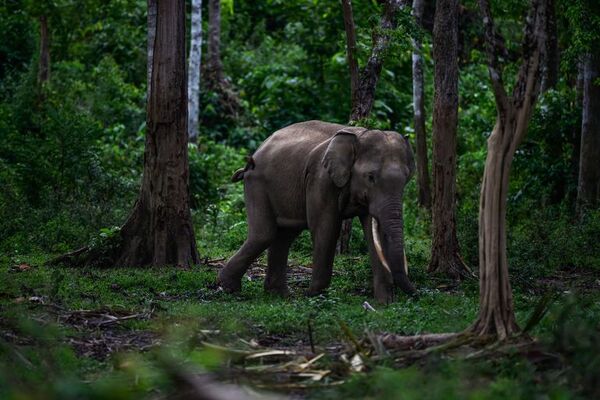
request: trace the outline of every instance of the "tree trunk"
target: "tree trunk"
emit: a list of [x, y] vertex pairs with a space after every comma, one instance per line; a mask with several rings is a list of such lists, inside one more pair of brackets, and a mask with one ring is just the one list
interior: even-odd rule
[[[342, 0], [342, 6], [346, 35], [348, 64], [350, 70], [351, 92], [351, 103], [350, 124], [368, 117], [373, 107], [376, 86], [382, 69], [385, 53], [389, 47], [391, 39], [390, 31], [395, 25], [395, 16], [397, 12], [403, 5], [403, 0], [386, 0], [379, 29], [373, 33], [373, 44], [370, 56], [363, 70], [359, 72], [358, 63], [356, 59], [356, 37], [351, 0]], [[346, 254], [349, 250], [349, 243], [351, 234], [352, 220], [348, 219], [343, 221], [337, 248], [338, 254]]]
[[150, 93], [152, 78], [152, 73], [153, 57], [156, 32], [157, 1], [158, 0], [147, 0], [147, 68], [147, 102], [150, 98]]
[[[422, 207], [431, 210], [431, 191], [429, 173], [425, 123], [424, 92], [424, 65], [422, 53], [422, 45], [420, 37], [416, 36], [413, 40], [412, 67], [413, 77], [413, 98], [414, 120], [414, 127], [416, 139], [416, 161], [417, 175], [418, 197], [418, 204]], [[421, 26], [425, 3], [424, 0], [414, 0], [412, 13], [418, 26]]]
[[488, 68], [496, 101], [497, 113], [496, 123], [488, 142], [488, 147], [480, 200], [479, 231], [480, 303], [479, 316], [469, 330], [479, 335], [493, 335], [503, 340], [519, 330], [515, 319], [512, 295], [508, 272], [506, 241], [506, 208], [509, 183], [510, 168], [517, 148], [526, 134], [532, 111], [539, 93], [542, 63], [546, 49], [546, 21], [545, 0], [532, 0], [524, 36], [523, 51], [523, 60], [511, 98], [507, 95], [502, 80], [502, 70], [494, 50], [494, 41], [497, 34], [493, 23], [488, 0], [479, 0], [485, 31], [486, 48], [488, 55]]
[[579, 165], [579, 173], [577, 197], [577, 209], [580, 214], [587, 208], [594, 208], [600, 206], [600, 85], [598, 81], [600, 77], [600, 51], [585, 55], [583, 74], [583, 87], [582, 120]]
[[49, 48], [50, 42], [48, 26], [48, 19], [46, 15], [42, 15], [39, 17], [40, 31], [40, 53], [39, 60], [38, 77], [38, 81], [41, 85], [49, 80], [50, 72], [50, 53]]
[[513, 127], [505, 126], [498, 121], [488, 141], [488, 147], [480, 200], [479, 223], [480, 293], [480, 310], [478, 319], [472, 328], [475, 332], [481, 335], [497, 335], [500, 339], [504, 339], [519, 330], [515, 319], [512, 295], [512, 291], [508, 274], [508, 267], [506, 251], [506, 204], [510, 166], [514, 153], [508, 155], [503, 150], [503, 137], [514, 136]]
[[199, 109], [200, 105], [199, 101], [200, 89], [201, 58], [202, 42], [202, 0], [192, 0], [191, 19], [191, 34], [188, 73], [188, 137], [190, 142], [196, 142], [199, 129]]
[[556, 15], [555, 0], [545, 0], [545, 7], [547, 11], [547, 24], [546, 28], [547, 38], [547, 43], [546, 56], [543, 62], [543, 76], [541, 85], [541, 91], [544, 92], [556, 86], [558, 82], [560, 61], [559, 59], [558, 36]]
[[352, 6], [351, 0], [342, 0], [344, 24], [346, 34], [347, 56], [347, 60], [349, 68], [351, 93], [351, 104], [354, 105], [356, 101], [357, 90], [359, 83], [359, 71], [358, 62], [356, 56], [357, 48], [355, 28]]
[[434, 82], [433, 141], [433, 196], [432, 219], [433, 229], [432, 258], [428, 268], [429, 272], [444, 274], [456, 279], [469, 275], [470, 273], [459, 254], [459, 246], [456, 232], [455, 209], [456, 149], [456, 137], [458, 117], [458, 0], [437, 0], [433, 36]]
[[133, 211], [121, 230], [122, 242], [116, 264], [120, 266], [153, 266], [176, 265], [186, 267], [199, 262], [189, 205], [188, 184], [187, 129], [187, 114], [185, 62], [185, 0], [174, 0], [157, 2], [156, 30], [147, 118], [147, 125], [142, 186]]
[[[359, 70], [358, 61], [356, 57], [357, 48], [355, 26], [353, 15], [352, 3], [351, 0], [342, 0], [342, 8], [346, 35], [347, 53], [347, 58], [350, 76], [350, 85], [351, 91], [350, 95], [351, 101], [351, 111], [355, 105], [358, 102], [357, 93], [359, 85]], [[340, 235], [336, 249], [336, 254], [346, 254], [350, 251], [349, 244], [351, 235], [352, 219], [347, 219], [342, 222]]]
[[220, 51], [221, 19], [221, 7], [220, 0], [209, 0], [209, 7], [208, 47], [207, 78], [209, 85], [213, 88], [220, 88], [221, 85], [224, 79], [223, 68]]
[[372, 109], [374, 101], [376, 87], [383, 65], [385, 54], [389, 47], [391, 39], [390, 31], [395, 27], [396, 21], [396, 14], [403, 5], [403, 1], [399, 0], [387, 0], [384, 5], [384, 9], [379, 28], [373, 34], [373, 43], [370, 56], [365, 66], [360, 74], [352, 108], [350, 118], [351, 121], [357, 121], [368, 117]]

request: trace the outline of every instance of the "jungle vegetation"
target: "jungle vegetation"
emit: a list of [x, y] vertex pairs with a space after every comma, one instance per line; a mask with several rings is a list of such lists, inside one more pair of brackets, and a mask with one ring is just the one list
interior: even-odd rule
[[[598, 398], [600, 392], [600, 110], [600, 4], [594, 0], [147, 0], [0, 0], [0, 399], [150, 398], [259, 398], [264, 395], [306, 398]], [[323, 296], [307, 297], [313, 247], [306, 231], [292, 245], [288, 276], [291, 292], [285, 299], [262, 292], [266, 259], [263, 255], [249, 270], [240, 293], [226, 294], [216, 284], [217, 273], [247, 237], [243, 185], [230, 179], [267, 137], [282, 127], [309, 119], [399, 132], [410, 141], [416, 156], [416, 173], [404, 190], [404, 241], [416, 297], [399, 294], [392, 305], [375, 304], [366, 243], [358, 220], [344, 222], [331, 286]]]

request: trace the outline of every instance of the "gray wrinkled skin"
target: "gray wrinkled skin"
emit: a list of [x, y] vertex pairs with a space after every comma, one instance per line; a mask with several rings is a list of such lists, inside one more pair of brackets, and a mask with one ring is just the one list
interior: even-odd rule
[[[382, 303], [393, 302], [394, 284], [410, 295], [416, 292], [404, 271], [404, 247], [402, 204], [404, 187], [414, 172], [414, 156], [408, 141], [397, 132], [373, 130], [318, 121], [309, 121], [291, 125], [276, 132], [261, 145], [244, 170], [236, 171], [233, 180], [243, 179], [248, 221], [248, 238], [219, 274], [219, 283], [228, 293], [241, 290], [241, 280], [250, 265], [264, 250], [268, 249], [268, 268], [264, 290], [283, 295], [287, 294], [286, 272], [289, 247], [303, 229], [310, 229], [313, 243], [313, 267], [309, 295], [315, 295], [324, 291], [330, 284], [336, 245], [343, 218], [359, 217], [369, 246], [370, 260], [374, 278], [375, 299]], [[376, 255], [371, 230], [371, 217], [377, 218], [383, 251], [392, 273], [387, 272]]]

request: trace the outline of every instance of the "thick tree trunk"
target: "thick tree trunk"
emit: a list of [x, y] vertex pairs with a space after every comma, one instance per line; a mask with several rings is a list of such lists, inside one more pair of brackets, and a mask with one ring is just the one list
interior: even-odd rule
[[502, 73], [493, 44], [496, 35], [488, 0], [479, 0], [485, 29], [490, 77], [496, 100], [497, 120], [489, 141], [480, 200], [479, 233], [480, 308], [478, 318], [469, 330], [479, 335], [493, 335], [503, 340], [519, 330], [515, 319], [511, 289], [508, 272], [506, 241], [506, 209], [510, 169], [516, 150], [526, 134], [532, 111], [539, 93], [542, 69], [541, 65], [546, 48], [546, 23], [545, 0], [532, 0], [524, 36], [523, 51], [523, 60], [512, 95], [508, 97], [502, 82]]
[[191, 34], [189, 60], [188, 73], [188, 137], [190, 142], [196, 142], [199, 129], [200, 87], [201, 60], [202, 40], [202, 0], [192, 0], [191, 19]]
[[[422, 44], [420, 38], [416, 37], [413, 40], [412, 66], [413, 80], [413, 99], [414, 121], [414, 127], [416, 139], [416, 166], [417, 172], [418, 202], [420, 206], [431, 210], [431, 190], [429, 173], [425, 121], [424, 92], [424, 65], [422, 53]], [[421, 26], [425, 3], [425, 0], [414, 0], [412, 12], [418, 26]]]
[[39, 17], [40, 31], [40, 51], [38, 73], [38, 81], [41, 85], [49, 80], [50, 72], [50, 52], [49, 50], [50, 42], [48, 26], [48, 19], [46, 15], [42, 15]]
[[[488, 141], [488, 147], [480, 200], [479, 223], [480, 292], [480, 311], [478, 319], [472, 328], [475, 332], [481, 335], [497, 335], [500, 339], [504, 339], [519, 330], [515, 319], [511, 287], [508, 272], [508, 265], [506, 251], [506, 202], [508, 191], [508, 182], [510, 167], [514, 153], [508, 155], [504, 150], [503, 142], [505, 137], [514, 136], [514, 126], [506, 126], [498, 121]], [[513, 121], [515, 116], [508, 117]]]
[[433, 196], [432, 219], [433, 228], [432, 257], [429, 267], [429, 272], [444, 274], [456, 279], [469, 275], [470, 273], [459, 254], [459, 248], [456, 230], [455, 212], [456, 148], [456, 137], [458, 118], [458, 0], [437, 0], [433, 36], [434, 82], [435, 86], [433, 120]]
[[189, 205], [188, 182], [187, 131], [187, 102], [185, 64], [185, 0], [174, 0], [157, 2], [156, 33], [154, 48], [150, 96], [148, 104], [143, 180], [138, 199], [130, 216], [121, 230], [122, 243], [115, 261], [118, 266], [161, 266], [168, 265], [189, 266], [199, 261]]
[[582, 213], [586, 208], [594, 208], [600, 206], [600, 85], [598, 81], [600, 77], [600, 52], [585, 55], [583, 73], [583, 87], [582, 118], [578, 182], [577, 203], [578, 212]]
[[209, 85], [214, 88], [219, 88], [224, 80], [223, 65], [222, 65], [220, 49], [221, 43], [221, 7], [220, 0], [209, 0], [208, 9], [209, 7], [208, 46], [207, 77]]
[[152, 73], [153, 57], [156, 32], [157, 1], [158, 0], [147, 0], [147, 68], [147, 98], [149, 102], [150, 97], [150, 93], [152, 78]]

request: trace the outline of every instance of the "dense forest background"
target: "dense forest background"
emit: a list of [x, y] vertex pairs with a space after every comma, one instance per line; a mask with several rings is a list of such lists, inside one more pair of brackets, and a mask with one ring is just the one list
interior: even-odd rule
[[[405, 252], [411, 266], [411, 275], [426, 300], [407, 300], [378, 314], [362, 314], [361, 302], [372, 293], [363, 287], [368, 280], [367, 246], [357, 220], [353, 223], [349, 253], [336, 264], [336, 281], [331, 298], [292, 299], [293, 307], [267, 297], [243, 302], [213, 293], [214, 271], [175, 272], [159, 270], [120, 272], [79, 269], [72, 283], [64, 269], [44, 269], [36, 276], [12, 279], [15, 268], [24, 270], [86, 245], [101, 245], [118, 234], [139, 193], [144, 162], [147, 94], [147, 2], [143, 0], [0, 0], [0, 263], [6, 282], [0, 289], [0, 311], [12, 310], [10, 318], [0, 315], [0, 328], [19, 318], [15, 298], [42, 298], [72, 309], [102, 308], [115, 297], [142, 316], [141, 308], [162, 311], [160, 322], [133, 321], [129, 329], [158, 330], [178, 319], [196, 318], [236, 339], [241, 331], [290, 344], [307, 323], [322, 344], [331, 339], [331, 317], [346, 318], [341, 330], [381, 329], [408, 332], [463, 329], [474, 317], [478, 296], [475, 279], [459, 284], [448, 278], [427, 276], [432, 246], [431, 211], [420, 205], [416, 178], [406, 186], [404, 201]], [[599, 53], [600, 15], [594, 0], [544, 0], [552, 5], [551, 56], [544, 61], [542, 88], [525, 139], [518, 149], [512, 166], [507, 211], [509, 265], [518, 319], [547, 306], [547, 290], [563, 297], [537, 332], [561, 354], [563, 365], [539, 379], [538, 365], [517, 373], [522, 361], [511, 359], [489, 368], [505, 372], [497, 386], [501, 397], [527, 397], [546, 392], [545, 382], [570, 382], [552, 393], [576, 397], [597, 395], [599, 290], [600, 252], [600, 211], [596, 205], [582, 207], [578, 199], [583, 102], [583, 67], [586, 55]], [[352, 109], [343, 10], [339, 1], [305, 0], [222, 0], [220, 44], [223, 80], [216, 86], [208, 57], [209, 1], [203, 1], [203, 40], [198, 136], [188, 144], [191, 210], [199, 255], [205, 265], [228, 258], [245, 241], [247, 228], [242, 185], [230, 182], [231, 176], [270, 134], [292, 123], [314, 119], [347, 124]], [[479, 263], [479, 205], [488, 141], [497, 116], [478, 1], [463, 0], [459, 8], [459, 100], [457, 142], [456, 227], [461, 258], [475, 272]], [[432, 39], [435, 2], [425, 1], [422, 24], [416, 24], [408, 6], [400, 11], [376, 89], [373, 111], [360, 124], [403, 133], [415, 147], [416, 138], [413, 117], [413, 39], [423, 43], [425, 112], [430, 161], [434, 89]], [[526, 0], [491, 1], [495, 23], [503, 37], [496, 49], [504, 65], [507, 92], [514, 85], [522, 53], [523, 29], [529, 5]], [[383, 1], [356, 0], [352, 3], [356, 25], [358, 65], [365, 66], [383, 10]], [[448, 390], [460, 397], [464, 392], [449, 384], [457, 370], [466, 381], [482, 372], [477, 368], [427, 366], [422, 372], [400, 372], [418, 399], [431, 371], [438, 398]], [[322, 398], [398, 395], [395, 372], [380, 371], [373, 390], [361, 377]], [[88, 379], [88, 372], [120, 370], [106, 361], [104, 352], [98, 365], [53, 355], [59, 365], [77, 365], [77, 379]], [[308, 265], [312, 246], [307, 232], [293, 246], [291, 263]], [[148, 374], [136, 390], [148, 393], [154, 375]], [[38, 370], [22, 382], [43, 382], [45, 372]], [[572, 297], [571, 279], [575, 280], [584, 297]], [[0, 384], [7, 381], [11, 369], [0, 366]], [[204, 354], [199, 363], [210, 368], [214, 359]], [[186, 2], [188, 47], [191, 5]], [[250, 282], [250, 296], [258, 295], [258, 284]], [[56, 399], [69, 391], [56, 385]], [[81, 298], [74, 294], [78, 284], [83, 287]], [[129, 375], [120, 382], [124, 387], [132, 382]], [[231, 320], [244, 320], [244, 331]], [[534, 388], [511, 391], [513, 385]], [[47, 346], [49, 338], [34, 345]], [[91, 283], [98, 281], [105, 293]]]
[[[146, 5], [144, 1], [79, 2], [57, 1], [44, 5], [38, 2], [2, 1], [0, 29], [4, 38], [0, 54], [0, 133], [2, 137], [0, 215], [3, 220], [0, 247], [6, 254], [14, 255], [39, 251], [58, 253], [81, 246], [101, 232], [107, 234], [124, 220], [136, 196], [140, 180], [145, 127], [146, 67]], [[240, 110], [233, 115], [217, 94], [204, 86], [201, 90], [200, 133], [197, 144], [190, 144], [191, 187], [195, 219], [201, 243], [221, 236], [224, 249], [235, 250], [245, 234], [240, 187], [227, 184], [231, 172], [240, 167], [260, 142], [277, 129], [299, 121], [315, 119], [346, 123], [350, 109], [349, 86], [341, 8], [337, 2], [309, 1], [282, 1], [252, 2], [239, 1], [224, 4], [222, 14], [222, 52], [224, 71], [239, 100]], [[569, 25], [580, 16], [579, 3], [558, 2], [556, 15], [561, 52], [559, 82], [543, 94], [537, 106], [526, 141], [518, 151], [513, 170], [508, 211], [511, 266], [518, 269], [536, 265], [531, 274], [561, 262], [591, 265], [595, 260], [585, 260], [586, 248], [596, 245], [588, 234], [600, 224], [595, 213], [574, 225], [577, 184], [581, 108], [577, 61], [588, 38]], [[485, 159], [485, 144], [496, 114], [487, 71], [476, 4], [465, 2], [460, 9], [460, 102], [458, 132], [457, 225], [463, 255], [468, 264], [477, 265], [477, 219], [479, 190]], [[371, 125], [399, 131], [414, 140], [412, 118], [411, 32], [423, 36], [428, 129], [431, 133], [432, 69], [430, 34], [411, 25], [407, 9], [382, 71], [372, 115]], [[505, 36], [508, 61], [519, 52], [520, 29], [527, 5], [518, 1], [494, 3], [494, 12]], [[358, 60], [363, 64], [370, 48], [370, 35], [381, 11], [377, 2], [360, 1], [353, 5], [358, 33]], [[413, 180], [406, 203], [408, 238], [425, 252], [429, 238], [426, 214], [418, 211]], [[41, 87], [37, 83], [39, 59], [39, 15], [48, 15], [52, 78]], [[425, 26], [432, 24], [432, 9], [425, 16]], [[213, 251], [204, 244], [204, 256]]]

